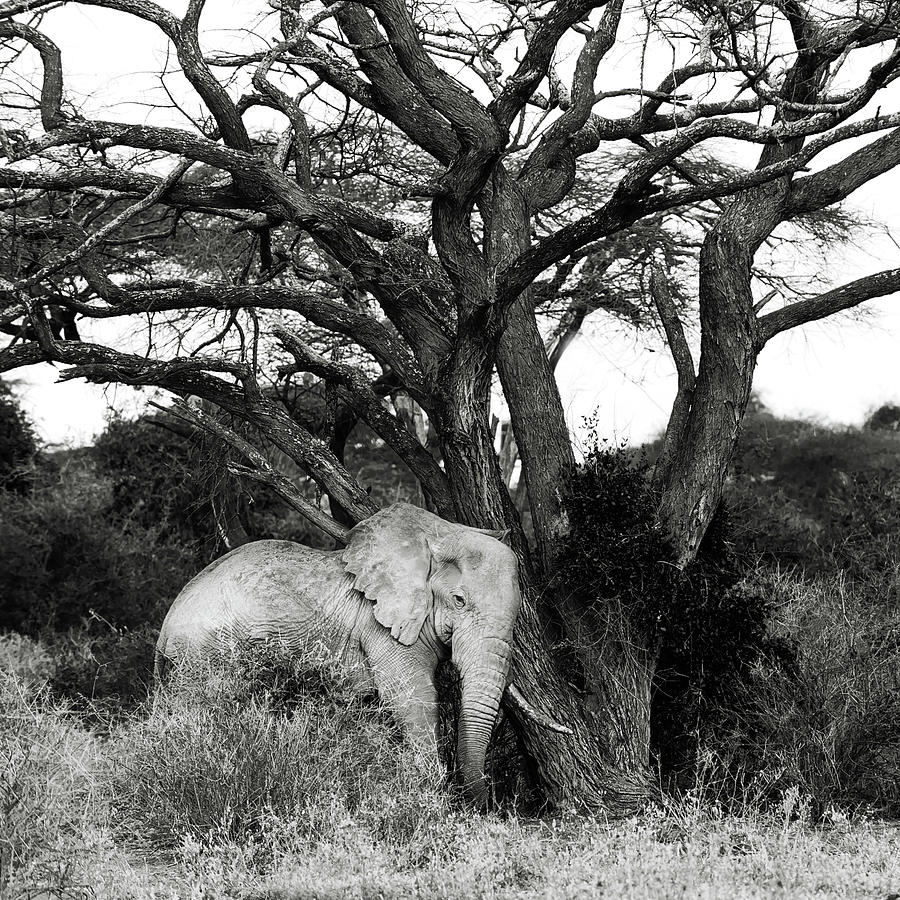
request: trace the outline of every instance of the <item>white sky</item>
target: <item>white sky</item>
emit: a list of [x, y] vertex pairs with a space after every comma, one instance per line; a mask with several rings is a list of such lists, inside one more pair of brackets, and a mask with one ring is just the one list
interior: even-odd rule
[[[872, 313], [863, 323], [843, 317], [793, 330], [772, 340], [761, 355], [754, 387], [761, 398], [777, 415], [810, 417], [829, 423], [859, 424], [869, 412], [884, 402], [900, 402], [900, 296], [866, 304]], [[665, 349], [646, 350], [655, 342], [619, 332], [608, 334], [601, 323], [585, 330], [560, 364], [559, 382], [571, 428], [578, 433], [583, 418], [597, 411], [600, 432], [615, 440], [642, 441], [658, 433], [665, 424], [675, 388], [674, 369]], [[149, 107], [122, 106], [120, 100], [146, 90], [165, 53], [156, 28], [119, 14], [72, 4], [53, 11], [46, 19], [48, 32], [62, 44], [67, 88], [72, 95], [90, 96], [90, 112], [106, 108], [107, 115], [139, 121], [149, 113]], [[26, 407], [48, 442], [83, 443], [102, 429], [105, 414], [110, 406], [134, 412], [145, 397], [123, 387], [100, 388], [79, 382], [54, 384], [56, 372], [48, 365], [11, 373]], [[839, 284], [881, 269], [900, 265], [900, 251], [887, 237], [874, 237], [865, 250], [845, 250], [836, 255], [831, 271], [833, 283]], [[886, 224], [900, 239], [900, 174], [891, 173], [866, 186], [853, 197], [853, 205]], [[209, 22], [226, 8], [211, 5], [203, 25]], [[178, 75], [167, 81], [177, 91]], [[178, 11], [183, 3], [163, 3]], [[198, 100], [190, 112], [200, 112]]]

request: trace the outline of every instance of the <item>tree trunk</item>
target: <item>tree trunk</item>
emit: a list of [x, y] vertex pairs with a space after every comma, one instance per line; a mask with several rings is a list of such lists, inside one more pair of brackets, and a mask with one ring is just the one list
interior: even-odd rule
[[724, 228], [717, 226], [705, 241], [700, 260], [700, 286], [701, 354], [689, 412], [681, 435], [675, 438], [661, 485], [660, 520], [671, 539], [677, 565], [684, 567], [694, 559], [705, 532], [720, 503], [727, 469], [733, 454], [750, 395], [757, 354], [756, 322], [750, 285], [750, 265], [752, 258], [745, 244]]
[[[703, 537], [721, 501], [726, 472], [734, 452], [749, 399], [757, 356], [761, 347], [751, 285], [753, 257], [783, 218], [784, 205], [790, 194], [792, 175], [743, 191], [732, 200], [705, 239], [701, 253], [699, 291], [701, 334], [701, 355], [690, 408], [682, 434], [674, 436], [668, 470], [661, 479], [660, 519], [671, 540], [677, 562], [682, 568], [694, 559]], [[796, 103], [814, 103], [819, 77], [837, 53], [824, 45], [817, 50], [803, 46], [786, 77], [782, 93]], [[774, 164], [802, 148], [804, 138], [766, 144], [761, 151], [758, 167]], [[801, 114], [786, 107], [784, 117], [787, 122]]]
[[[515, 631], [514, 680], [541, 712], [570, 726], [572, 735], [556, 735], [513, 713], [514, 724], [537, 768], [541, 791], [552, 806], [606, 810], [614, 815], [633, 811], [650, 794], [649, 753], [649, 711], [653, 658], [637, 635], [630, 633], [617, 609], [598, 615], [575, 598], [550, 596], [544, 577], [566, 528], [562, 489], [574, 461], [558, 390], [527, 295], [511, 308], [504, 323], [496, 322], [494, 304], [461, 305], [454, 353], [440, 373], [435, 406], [444, 460], [459, 521], [481, 527], [511, 527], [513, 547], [521, 558], [520, 577], [525, 601]], [[534, 518], [541, 576], [535, 577], [533, 560], [499, 467], [490, 420], [490, 376], [496, 359], [508, 403]], [[497, 180], [486, 215], [488, 271], [495, 271], [500, 259], [520, 250], [528, 241], [527, 211], [517, 186]], [[491, 285], [481, 285], [480, 293], [490, 297]]]
[[535, 707], [572, 729], [572, 735], [554, 734], [519, 716], [515, 725], [536, 765], [542, 794], [552, 807], [605, 811], [614, 816], [631, 814], [655, 792], [649, 762], [650, 722], [650, 691], [655, 662], [654, 655], [641, 649], [643, 641], [629, 635], [617, 610], [611, 610], [609, 620], [586, 609], [576, 598], [566, 598], [559, 603], [560, 618], [565, 621], [565, 637], [553, 638], [555, 630], [539, 620], [533, 589], [525, 587], [526, 600], [516, 626], [512, 678]]
[[[508, 406], [521, 462], [521, 475], [527, 490], [537, 551], [535, 567], [538, 572], [547, 571], [567, 530], [562, 491], [567, 476], [574, 465], [574, 456], [557, 385], [534, 314], [530, 291], [525, 291], [515, 302], [507, 313], [496, 354], [496, 365]], [[488, 246], [492, 270], [506, 265], [530, 245], [530, 219], [527, 202], [521, 186], [501, 172], [495, 180], [488, 222]]]
[[[654, 654], [644, 647], [643, 637], [630, 631], [622, 611], [612, 607], [600, 615], [578, 597], [566, 595], [565, 586], [557, 582], [540, 592], [529, 583], [523, 612], [517, 624], [513, 678], [533, 704], [574, 730], [572, 736], [552, 734], [523, 719], [517, 723], [526, 746], [537, 766], [543, 794], [553, 806], [604, 810], [614, 815], [631, 813], [650, 796], [649, 741], [650, 690], [654, 671]], [[499, 351], [498, 364], [522, 462], [543, 580], [548, 576], [559, 547], [568, 529], [562, 493], [575, 461], [558, 391], [533, 314], [521, 298], [513, 307]]]
[[574, 465], [574, 457], [559, 392], [533, 312], [527, 305], [527, 297], [522, 297], [513, 305], [501, 339], [497, 359], [497, 367], [509, 409], [522, 467], [521, 474], [527, 489], [537, 549], [538, 570], [547, 571], [568, 528], [563, 503], [564, 484]]
[[[483, 527], [503, 528], [510, 524], [509, 511], [511, 504], [501, 478], [490, 427], [490, 400], [491, 370], [488, 347], [476, 338], [463, 341], [442, 374], [439, 401], [435, 405], [437, 431], [441, 440], [441, 450], [458, 519], [462, 523]], [[521, 529], [513, 541], [522, 545]]]
[[[573, 729], [573, 735], [557, 735], [515, 714], [514, 724], [537, 768], [541, 793], [552, 807], [603, 810], [613, 815], [632, 813], [653, 792], [649, 761], [650, 690], [654, 663], [653, 654], [642, 650], [640, 636], [629, 632], [618, 609], [609, 609], [607, 617], [590, 611], [576, 598], [559, 597], [553, 602], [537, 586], [525, 561], [519, 569], [524, 601], [515, 632], [512, 678], [540, 711]], [[499, 526], [510, 502], [502, 483], [491, 441], [487, 415], [467, 437], [457, 433], [444, 443], [444, 453], [461, 521], [476, 526]], [[457, 410], [456, 423], [474, 424], [470, 411]], [[520, 543], [516, 547], [521, 557], [528, 550]], [[548, 614], [552, 604], [556, 615]]]

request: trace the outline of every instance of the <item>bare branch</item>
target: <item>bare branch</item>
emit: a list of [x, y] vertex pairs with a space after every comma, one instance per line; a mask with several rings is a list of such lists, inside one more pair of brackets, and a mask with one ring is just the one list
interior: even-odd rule
[[146, 197], [124, 210], [93, 233], [89, 235], [83, 243], [59, 259], [43, 267], [17, 285], [21, 290], [37, 284], [53, 273], [86, 256], [120, 226], [140, 213], [156, 204], [172, 186], [174, 186], [193, 165], [193, 160], [179, 162], [168, 175], [161, 179], [159, 183]]
[[[184, 75], [200, 96], [214, 118], [221, 136], [227, 146], [248, 153], [253, 151], [252, 143], [236, 106], [220, 83], [213, 75], [203, 57], [199, 42], [199, 20], [206, 0], [190, 0], [186, 14], [176, 34], [168, 32], [175, 45]], [[259, 188], [252, 181], [247, 181], [243, 186], [252, 193]]]
[[41, 118], [43, 126], [46, 130], [57, 128], [67, 120], [62, 111], [63, 87], [61, 56], [58, 46], [37, 29], [16, 21], [0, 22], [0, 40], [13, 37], [18, 37], [28, 42], [40, 53], [43, 67], [43, 80], [40, 101]]
[[897, 166], [900, 162], [900, 129], [896, 129], [847, 156], [842, 160], [815, 173], [795, 180], [792, 186], [791, 194], [784, 215], [785, 219], [827, 207], [844, 199], [865, 183]]
[[[803, 135], [807, 128], [823, 129], [823, 124], [796, 126], [792, 123], [774, 128], [758, 128], [748, 123], [736, 124], [730, 120], [712, 120], [701, 122], [659, 145], [654, 151], [631, 166], [618, 184], [610, 200], [597, 210], [563, 227], [519, 256], [498, 279], [500, 300], [504, 303], [511, 302], [545, 269], [575, 252], [586, 244], [627, 227], [648, 214], [683, 205], [728, 196], [778, 179], [802, 169], [818, 154], [837, 143], [900, 125], [900, 113], [854, 122], [832, 130], [807, 143], [797, 152], [743, 174], [659, 194], [652, 190], [651, 178], [682, 153], [704, 140], [714, 136], [728, 136], [776, 146], [786, 139]], [[887, 134], [884, 145], [895, 150], [895, 144]]]
[[507, 130], [528, 99], [533, 94], [541, 80], [546, 77], [554, 53], [561, 38], [572, 26], [581, 21], [593, 10], [605, 6], [607, 0], [557, 0], [546, 15], [542, 18], [529, 43], [528, 49], [516, 71], [509, 79], [501, 95], [491, 103], [490, 109], [503, 129]]
[[651, 274], [650, 290], [666, 335], [671, 354], [676, 366], [678, 385], [663, 440], [662, 448], [654, 470], [654, 484], [659, 485], [664, 483], [673, 464], [690, 411], [696, 377], [693, 359], [686, 340], [682, 324], [670, 292], [666, 274], [659, 265], [653, 265]]
[[296, 360], [302, 370], [311, 372], [340, 385], [345, 389], [345, 399], [404, 461], [421, 484], [432, 508], [444, 517], [453, 515], [453, 506], [446, 477], [432, 456], [412, 433], [393, 415], [386, 409], [381, 398], [377, 396], [366, 378], [357, 368], [328, 359], [318, 353], [296, 334], [281, 326], [275, 326], [273, 332]]
[[[61, 169], [54, 171], [33, 171], [0, 166], [0, 187], [23, 188], [41, 188], [49, 190], [72, 191], [88, 187], [96, 187], [121, 192], [124, 197], [144, 197], [158, 188], [162, 179], [154, 175], [95, 166]], [[188, 209], [219, 214], [240, 210], [257, 210], [268, 216], [268, 224], [278, 224], [285, 220], [284, 208], [270, 195], [263, 198], [248, 198], [237, 195], [231, 187], [209, 187], [191, 184], [177, 184], [165, 191], [160, 201], [176, 209]], [[389, 240], [403, 236], [408, 230], [402, 223], [339, 197], [316, 196], [322, 220], [342, 221], [362, 234], [381, 240]]]
[[345, 543], [348, 529], [336, 522], [322, 510], [305, 499], [290, 479], [273, 469], [263, 454], [255, 447], [232, 430], [200, 410], [192, 408], [182, 402], [177, 402], [168, 408], [151, 401], [150, 405], [169, 415], [173, 415], [215, 435], [226, 444], [231, 447], [253, 464], [253, 468], [229, 463], [227, 468], [234, 474], [252, 479], [269, 487], [312, 524], [336, 540]]
[[814, 297], [792, 303], [781, 309], [760, 317], [758, 321], [758, 345], [760, 349], [776, 334], [854, 307], [868, 300], [900, 292], [900, 267], [869, 275]]
[[366, 11], [353, 4], [348, 4], [337, 13], [337, 19], [343, 32], [353, 41], [356, 58], [371, 87], [360, 79], [356, 79], [366, 91], [362, 97], [355, 81], [345, 88], [350, 75], [347, 70], [336, 62], [323, 61], [318, 53], [310, 58], [308, 49], [304, 45], [301, 58], [304, 64], [331, 85], [364, 106], [385, 116], [421, 147], [444, 163], [450, 163], [459, 148], [458, 139], [444, 117], [433, 108], [399, 66], [395, 57]]
[[499, 150], [500, 138], [494, 121], [482, 105], [455, 80], [436, 65], [422, 46], [420, 36], [404, 0], [367, 0], [366, 5], [373, 9], [389, 40], [400, 67], [433, 108], [445, 116], [466, 146]]
[[73, 366], [62, 373], [61, 381], [82, 377], [93, 382], [159, 386], [180, 396], [198, 396], [259, 427], [273, 443], [294, 460], [337, 502], [359, 521], [378, 510], [367, 494], [323, 442], [294, 421], [278, 402], [262, 397], [252, 397], [224, 379], [207, 374], [208, 367], [233, 373], [240, 367], [221, 361], [179, 358], [160, 362], [131, 354], [121, 353], [104, 346], [85, 342], [57, 341], [50, 338], [43, 346], [37, 343], [20, 344], [0, 351], [0, 372], [44, 361], [58, 362]]

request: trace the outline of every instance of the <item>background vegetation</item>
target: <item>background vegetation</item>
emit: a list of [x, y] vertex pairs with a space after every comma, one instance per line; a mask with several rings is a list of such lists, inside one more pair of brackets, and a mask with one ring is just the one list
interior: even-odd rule
[[[876, 411], [862, 430], [832, 430], [804, 422], [778, 420], [758, 404], [747, 422], [728, 486], [728, 510], [686, 578], [675, 578], [653, 518], [645, 462], [633, 453], [597, 448], [575, 475], [569, 501], [573, 536], [557, 577], [590, 594], [596, 610], [613, 603], [630, 607], [632, 624], [654, 635], [661, 653], [653, 715], [654, 745], [662, 790], [658, 807], [624, 824], [554, 815], [531, 818], [522, 781], [513, 781], [497, 811], [483, 816], [464, 811], [433, 769], [406, 747], [382, 710], [357, 698], [314, 649], [302, 660], [250, 658], [199, 687], [147, 701], [152, 646], [161, 617], [181, 584], [223, 549], [210, 500], [228, 486], [219, 452], [152, 419], [112, 421], [93, 447], [53, 452], [41, 449], [11, 393], [0, 393], [0, 471], [7, 473], [0, 495], [0, 758], [0, 891], [23, 898], [35, 892], [145, 896], [164, 889], [178, 895], [292, 897], [361, 896], [566, 896], [605, 889], [615, 896], [669, 896], [703, 889], [735, 896], [885, 896], [900, 885], [897, 829], [880, 822], [900, 815], [900, 456], [900, 437], [887, 407]], [[385, 448], [362, 432], [348, 442], [348, 460], [385, 499], [416, 497]], [[241, 512], [248, 535], [308, 538], [293, 512], [254, 490]], [[580, 528], [604, 536], [601, 556], [595, 539], [579, 543]]]

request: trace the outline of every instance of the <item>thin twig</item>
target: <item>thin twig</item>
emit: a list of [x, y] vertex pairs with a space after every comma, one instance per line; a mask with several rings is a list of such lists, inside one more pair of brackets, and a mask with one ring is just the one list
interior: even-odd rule
[[86, 255], [118, 227], [139, 213], [151, 207], [171, 188], [177, 183], [194, 163], [194, 160], [183, 160], [143, 198], [127, 208], [114, 218], [87, 237], [83, 243], [57, 260], [43, 267], [33, 275], [18, 283], [18, 287], [24, 290], [37, 284], [48, 276]]

